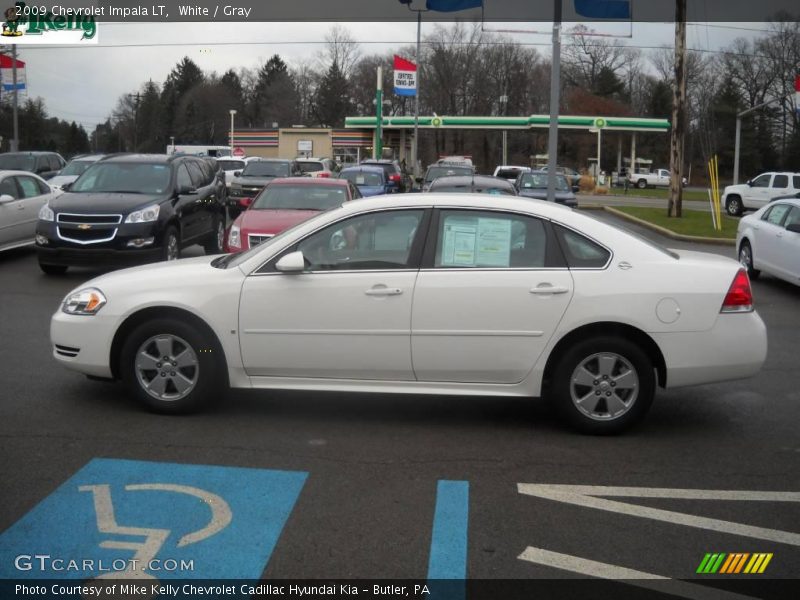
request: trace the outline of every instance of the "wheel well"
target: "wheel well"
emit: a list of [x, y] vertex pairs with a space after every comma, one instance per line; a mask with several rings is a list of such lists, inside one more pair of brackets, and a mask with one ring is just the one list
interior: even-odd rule
[[623, 338], [635, 343], [647, 354], [656, 370], [659, 387], [665, 387], [667, 376], [665, 360], [658, 346], [652, 338], [644, 332], [630, 325], [613, 322], [602, 322], [583, 326], [571, 331], [560, 340], [553, 349], [547, 361], [544, 372], [544, 381], [546, 386], [550, 379], [561, 358], [572, 345], [590, 338], [605, 336], [613, 336]]
[[[172, 307], [157, 306], [143, 309], [129, 316], [116, 331], [112, 343], [110, 353], [110, 365], [114, 379], [120, 379], [120, 361], [122, 348], [128, 336], [136, 327], [149, 320], [159, 318], [164, 318], [180, 320], [203, 332], [211, 341], [218, 356], [224, 357], [222, 346], [216, 334], [206, 322], [192, 313], [183, 309]], [[227, 367], [223, 371], [227, 376]]]

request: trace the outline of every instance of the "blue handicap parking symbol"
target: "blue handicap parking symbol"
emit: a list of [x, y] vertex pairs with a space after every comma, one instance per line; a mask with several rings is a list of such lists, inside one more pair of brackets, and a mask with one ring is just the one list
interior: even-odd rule
[[94, 459], [0, 536], [0, 579], [87, 579], [96, 578], [183, 579], [258, 579], [267, 564], [308, 475], [301, 472], [104, 459]]

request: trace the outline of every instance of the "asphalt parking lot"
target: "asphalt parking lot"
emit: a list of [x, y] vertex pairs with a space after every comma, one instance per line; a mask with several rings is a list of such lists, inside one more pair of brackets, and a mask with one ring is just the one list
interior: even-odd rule
[[[94, 382], [60, 368], [50, 356], [48, 319], [66, 293], [93, 275], [89, 270], [72, 270], [64, 277], [43, 276], [30, 249], [0, 253], [0, 344], [2, 461], [0, 465], [0, 550], [2, 578], [20, 575], [8, 559], [22, 552], [82, 552], [102, 538], [98, 498], [110, 488], [119, 526], [159, 527], [170, 533], [158, 548], [163, 556], [195, 558], [198, 577], [231, 576], [277, 578], [449, 578], [553, 579], [610, 573], [613, 578], [638, 579], [648, 574], [722, 585], [725, 576], [695, 574], [706, 553], [772, 553], [767, 570], [748, 579], [795, 579], [800, 577], [800, 373], [796, 354], [800, 337], [800, 289], [765, 275], [753, 284], [756, 307], [769, 328], [769, 355], [762, 373], [749, 380], [659, 392], [647, 420], [634, 431], [619, 437], [586, 437], [565, 430], [543, 402], [516, 399], [290, 393], [234, 392], [207, 413], [185, 417], [164, 417], [143, 412], [114, 384]], [[181, 546], [177, 538], [204, 526], [195, 503], [162, 499], [179, 485], [212, 491], [232, 508], [229, 528], [240, 527], [236, 550], [217, 548], [213, 534], [205, 541]], [[735, 256], [734, 248], [667, 241], [665, 245]], [[144, 481], [163, 487], [138, 494], [129, 484]], [[229, 555], [222, 567], [212, 559], [223, 550]], [[264, 515], [252, 507], [268, 499]]]

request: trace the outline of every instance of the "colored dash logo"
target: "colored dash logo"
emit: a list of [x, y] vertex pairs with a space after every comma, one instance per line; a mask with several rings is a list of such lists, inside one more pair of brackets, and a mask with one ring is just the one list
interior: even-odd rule
[[695, 573], [702, 574], [760, 574], [764, 573], [773, 556], [773, 553], [706, 553]]

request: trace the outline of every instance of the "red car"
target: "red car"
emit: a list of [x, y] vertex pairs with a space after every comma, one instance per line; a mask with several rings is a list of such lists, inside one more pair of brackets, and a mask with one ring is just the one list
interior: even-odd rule
[[344, 179], [306, 178], [291, 177], [274, 179], [260, 192], [247, 209], [236, 218], [226, 232], [225, 248], [226, 252], [239, 252], [251, 248], [281, 232], [323, 211], [339, 206], [344, 202], [362, 197], [356, 186]]

